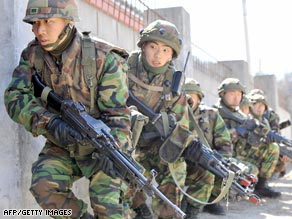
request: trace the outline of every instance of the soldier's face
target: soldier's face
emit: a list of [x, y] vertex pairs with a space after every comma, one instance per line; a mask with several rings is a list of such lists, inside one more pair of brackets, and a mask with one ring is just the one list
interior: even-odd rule
[[196, 107], [200, 102], [200, 99], [198, 94], [188, 94], [192, 99], [192, 107]]
[[264, 103], [260, 102], [255, 102], [257, 103], [253, 104], [252, 109], [253, 113], [258, 116], [262, 116], [264, 113], [266, 109], [266, 107]]
[[[47, 19], [40, 19], [34, 22], [32, 26], [32, 29], [36, 37], [42, 46], [45, 46], [56, 42], [59, 36], [65, 27], [68, 23], [69, 22], [64, 19], [60, 18], [51, 18]], [[52, 47], [44, 47], [45, 50], [50, 51], [54, 48]]]
[[143, 49], [145, 57], [149, 65], [153, 67], [161, 67], [163, 66], [172, 59], [173, 53], [173, 49], [165, 44], [161, 42], [157, 41], [153, 41], [155, 42], [146, 42], [148, 43], [144, 44]]
[[234, 108], [238, 107], [241, 101], [242, 97], [242, 92], [238, 90], [232, 90], [228, 91], [225, 91], [223, 98], [224, 98], [226, 102], [230, 107]]
[[248, 105], [247, 106], [245, 105], [246, 106], [241, 106], [240, 108], [242, 112], [246, 115], [249, 115], [250, 111], [250, 109]]

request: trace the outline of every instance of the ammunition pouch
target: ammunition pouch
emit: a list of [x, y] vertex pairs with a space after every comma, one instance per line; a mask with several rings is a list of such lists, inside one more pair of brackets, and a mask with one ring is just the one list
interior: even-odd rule
[[170, 134], [165, 140], [161, 146], [159, 150], [159, 154], [161, 159], [166, 162], [168, 163], [172, 163], [176, 161], [182, 154], [184, 150], [184, 144], [185, 140], [192, 134], [187, 130], [183, 129], [181, 126], [177, 125], [175, 127]]
[[149, 122], [149, 118], [138, 111], [133, 107], [132, 106], [130, 107], [131, 113], [131, 122], [132, 140], [132, 147], [135, 148], [137, 144], [139, 139], [142, 132], [143, 127]]

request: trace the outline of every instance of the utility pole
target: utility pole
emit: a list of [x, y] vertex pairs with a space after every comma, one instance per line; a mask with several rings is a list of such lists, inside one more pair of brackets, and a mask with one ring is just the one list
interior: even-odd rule
[[250, 59], [249, 42], [248, 30], [247, 19], [246, 4], [246, 0], [242, 0], [243, 17], [244, 23], [245, 40], [246, 53], [246, 57], [247, 61], [246, 59], [248, 66], [248, 74], [251, 74], [250, 65]]

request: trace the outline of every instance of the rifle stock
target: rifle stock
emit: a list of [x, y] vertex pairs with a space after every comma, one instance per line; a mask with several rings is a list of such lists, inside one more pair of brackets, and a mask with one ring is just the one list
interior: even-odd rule
[[[128, 184], [137, 186], [145, 191], [150, 197], [158, 197], [168, 204], [176, 213], [179, 218], [184, 218], [185, 214], [179, 207], [174, 204], [154, 185], [153, 178], [147, 178], [142, 174], [141, 167], [136, 161], [123, 153], [119, 148], [114, 138], [110, 133], [110, 128], [100, 120], [95, 119], [86, 112], [84, 107], [81, 103], [77, 103], [71, 100], [63, 100], [53, 92], [49, 90], [46, 102], [51, 106], [51, 107], [60, 112], [61, 117], [83, 135], [84, 139], [88, 142], [100, 153], [112, 160], [116, 172], [121, 179]], [[40, 95], [46, 87], [41, 81], [38, 75], [34, 74], [32, 77], [32, 81], [34, 85], [36, 98], [40, 96]]]

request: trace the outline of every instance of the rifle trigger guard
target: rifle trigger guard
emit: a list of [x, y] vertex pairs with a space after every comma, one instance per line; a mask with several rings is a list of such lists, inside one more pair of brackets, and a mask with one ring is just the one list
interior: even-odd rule
[[158, 184], [156, 180], [156, 178], [158, 174], [159, 173], [155, 170], [153, 168], [150, 172], [150, 177], [148, 179], [149, 183], [156, 187], [158, 186]]

